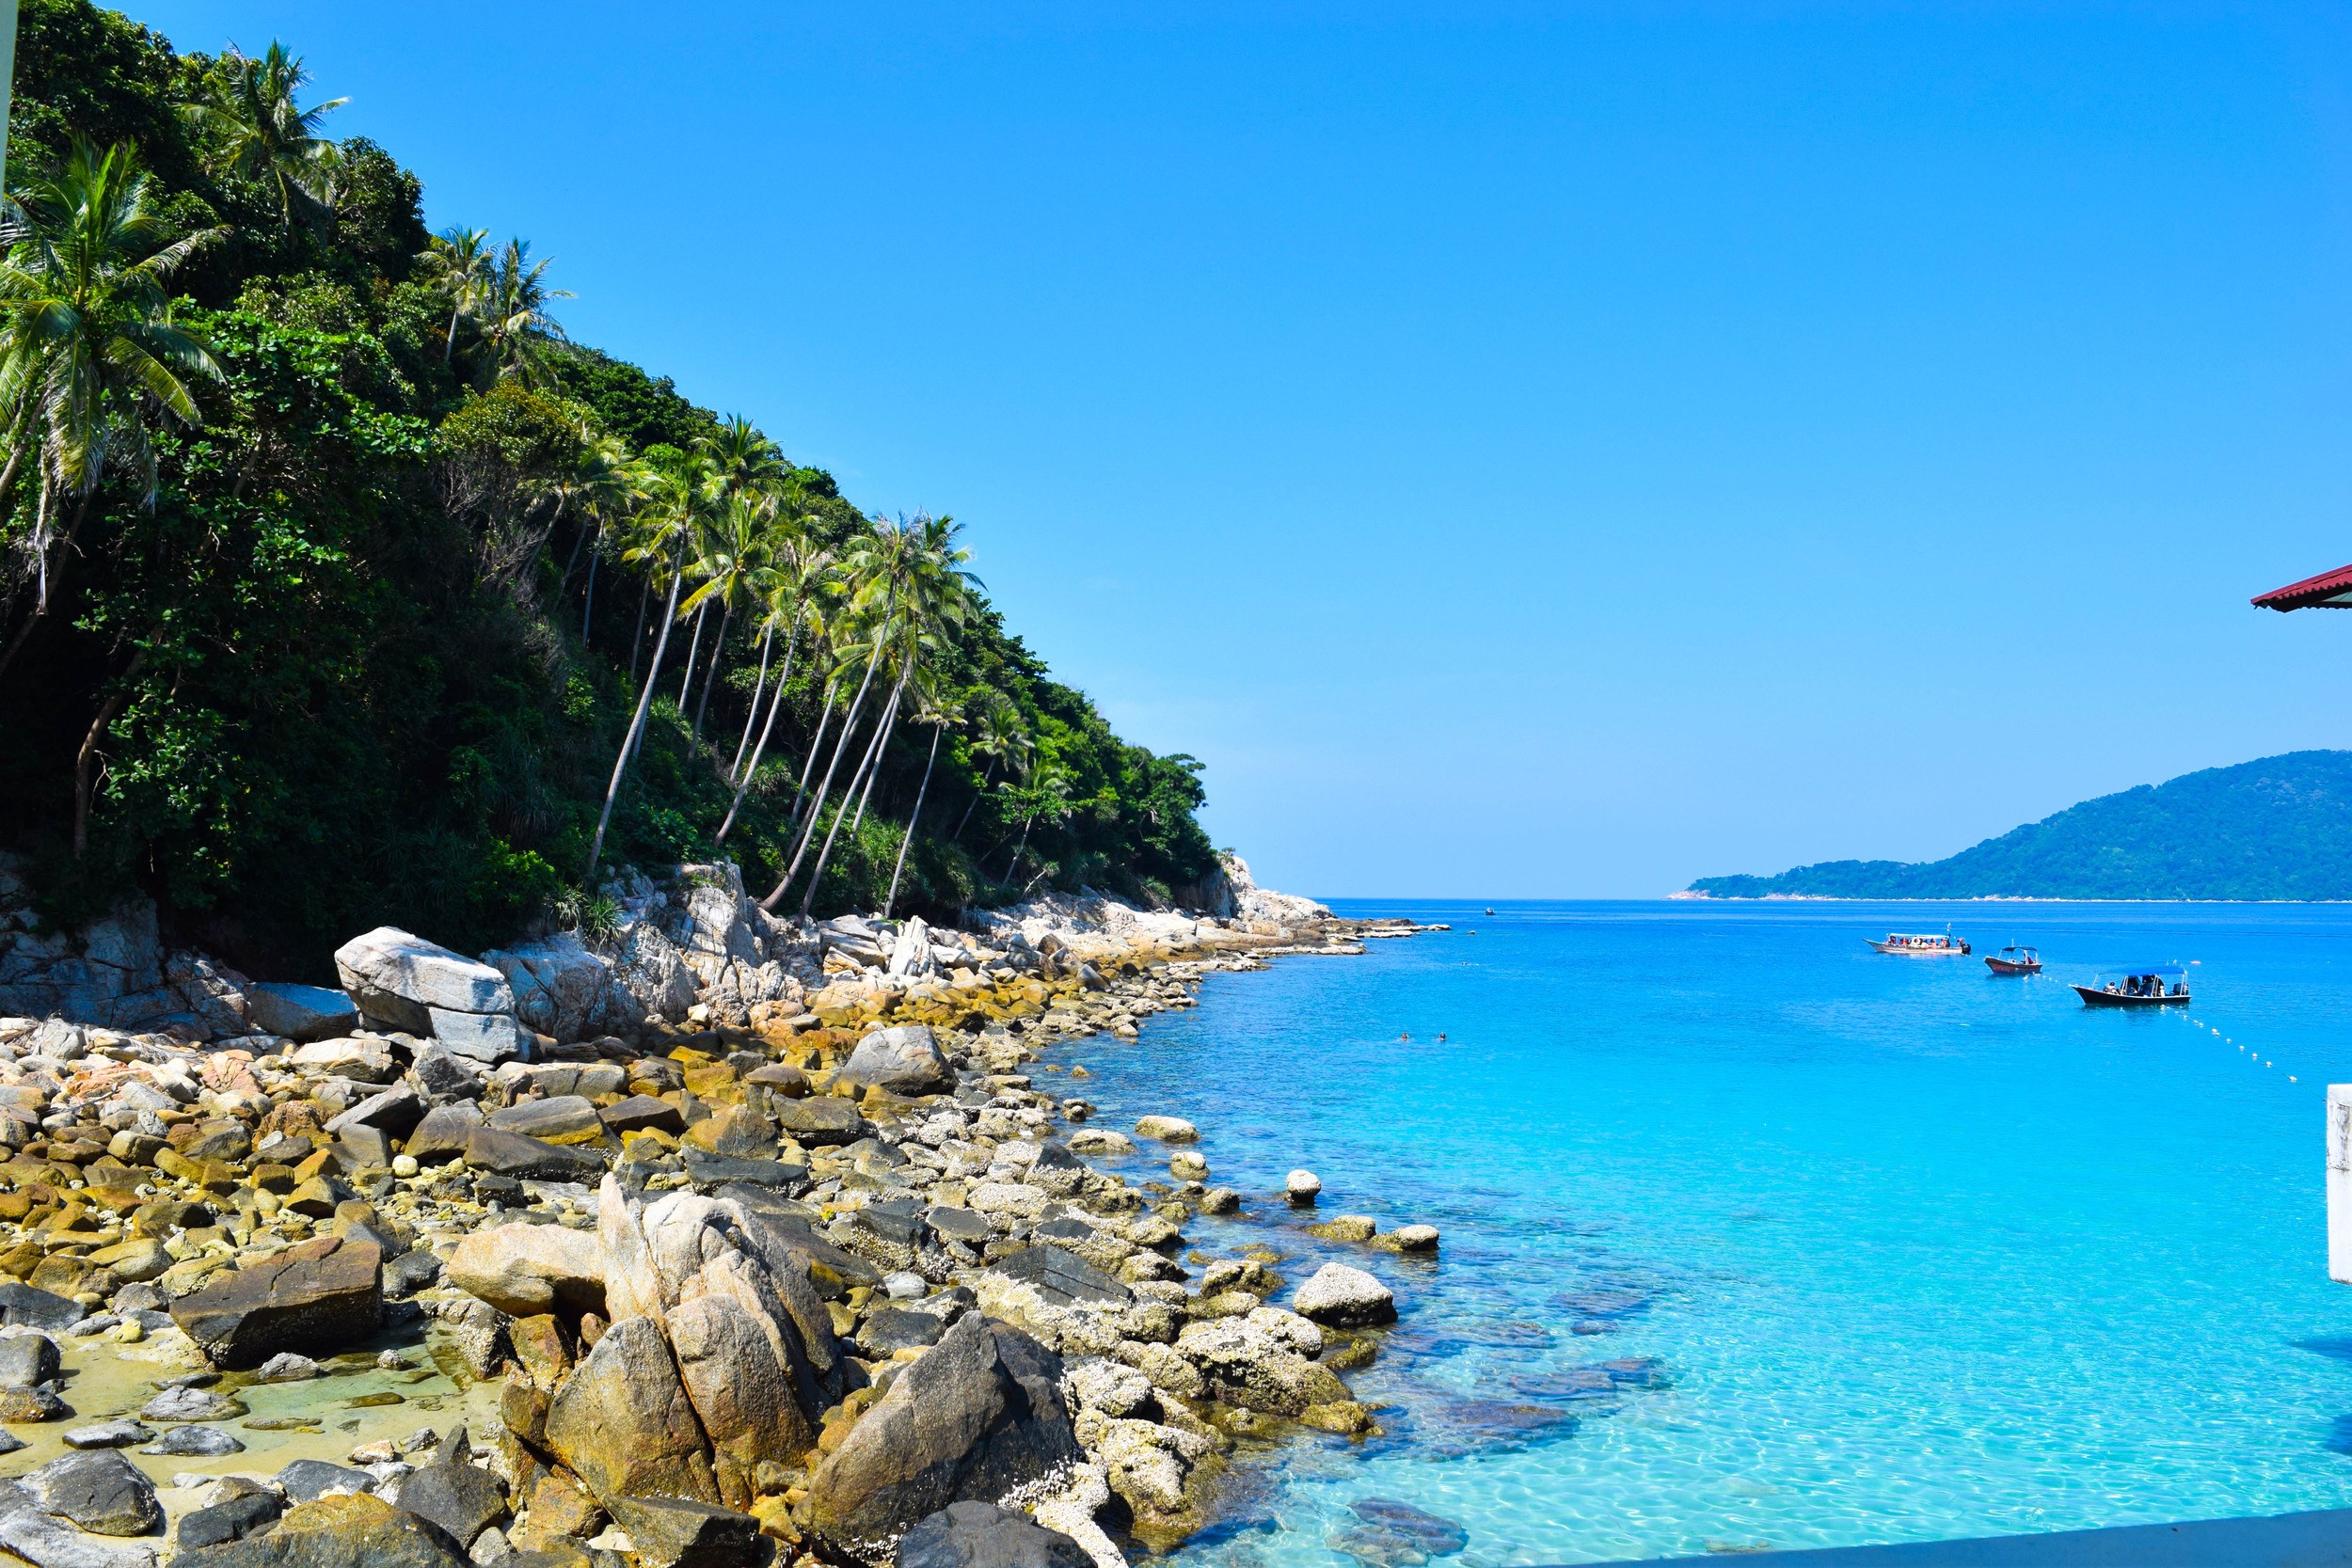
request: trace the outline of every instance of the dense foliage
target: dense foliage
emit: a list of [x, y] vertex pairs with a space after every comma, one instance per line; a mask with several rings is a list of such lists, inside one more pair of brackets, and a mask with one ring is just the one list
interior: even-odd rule
[[1732, 876], [1701, 879], [1691, 890], [1719, 897], [1805, 896], [1865, 899], [1949, 899], [1989, 897], [2174, 900], [2352, 900], [2352, 752], [2313, 750], [2196, 773], [2089, 800], [1932, 863], [1848, 861], [1804, 865], [1773, 877]]
[[[760, 433], [693, 405], [669, 380], [564, 339], [548, 263], [477, 230], [428, 235], [417, 179], [370, 142], [328, 139], [330, 103], [308, 103], [296, 57], [180, 55], [151, 31], [80, 0], [23, 0], [8, 167], [17, 200], [0, 293], [0, 846], [25, 855], [48, 916], [68, 927], [138, 887], [156, 897], [174, 934], [272, 974], [316, 973], [353, 928], [389, 920], [471, 951], [583, 902], [602, 815], [604, 865], [708, 857], [718, 834], [761, 892], [775, 882], [778, 913], [895, 906], [941, 917], [1043, 885], [1093, 885], [1162, 901], [1212, 870], [1196, 764], [1122, 744], [1085, 696], [1055, 682], [963, 576], [952, 523], [865, 517], [821, 471], [789, 464]], [[851, 787], [818, 791], [831, 763]]]

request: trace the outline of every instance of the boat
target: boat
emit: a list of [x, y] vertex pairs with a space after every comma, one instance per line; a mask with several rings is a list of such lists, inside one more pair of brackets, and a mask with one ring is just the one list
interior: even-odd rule
[[2185, 968], [2178, 964], [2137, 964], [2103, 972], [2099, 986], [2073, 985], [2086, 1006], [2119, 1007], [2154, 1007], [2187, 1005], [2192, 999], [2185, 983]]
[[1881, 953], [1910, 957], [1945, 957], [1966, 956], [1972, 951], [1966, 941], [1953, 938], [1948, 929], [1944, 934], [1916, 934], [1890, 933], [1883, 942], [1865, 939], [1873, 949]]
[[1998, 956], [1987, 956], [1984, 961], [1994, 975], [2019, 975], [2039, 974], [2043, 967], [2035, 947], [2013, 945], [2003, 948]]

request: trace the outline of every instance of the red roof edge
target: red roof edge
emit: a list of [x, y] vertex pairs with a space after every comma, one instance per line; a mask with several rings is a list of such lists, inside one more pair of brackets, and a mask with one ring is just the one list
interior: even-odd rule
[[2306, 608], [2352, 608], [2352, 603], [2337, 602], [2352, 594], [2352, 563], [2333, 571], [2315, 576], [2250, 599], [2252, 606], [2285, 612]]

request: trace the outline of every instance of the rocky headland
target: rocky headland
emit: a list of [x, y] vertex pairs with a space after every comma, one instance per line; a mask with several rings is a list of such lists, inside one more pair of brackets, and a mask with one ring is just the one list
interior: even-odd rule
[[[1190, 1122], [1157, 1114], [1124, 1131], [1094, 1126], [1080, 1074], [1040, 1060], [1048, 1045], [1098, 1035], [1131, 1039], [1151, 1013], [1192, 1006], [1202, 976], [1291, 954], [1347, 955], [1411, 925], [1336, 920], [1324, 906], [1259, 889], [1232, 859], [1191, 911], [1148, 911], [1090, 894], [973, 913], [962, 930], [848, 917], [803, 927], [764, 916], [727, 863], [617, 878], [618, 919], [469, 958], [389, 927], [356, 936], [337, 953], [340, 989], [256, 982], [199, 955], [161, 950], [151, 911], [127, 908], [72, 939], [40, 932], [0, 866], [0, 1422], [22, 1472], [0, 1482], [0, 1546], [43, 1568], [503, 1563], [518, 1568], [721, 1568], [809, 1557], [839, 1564], [1112, 1568], [1199, 1528], [1228, 1453], [1299, 1427], [1359, 1437], [1377, 1428], [1340, 1374], [1370, 1361], [1395, 1302], [1371, 1273], [1336, 1262], [1289, 1282], [1263, 1258], [1187, 1250], [1195, 1216], [1320, 1199], [1309, 1171], [1264, 1194], [1216, 1185]], [[1314, 1228], [1326, 1241], [1434, 1253], [1435, 1229], [1342, 1214]], [[1164, 1151], [1167, 1176], [1136, 1184], [1089, 1160]]]

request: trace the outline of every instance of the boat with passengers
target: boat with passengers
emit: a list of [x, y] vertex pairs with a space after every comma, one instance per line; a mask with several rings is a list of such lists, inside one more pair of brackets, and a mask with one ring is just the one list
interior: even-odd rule
[[2132, 965], [2104, 972], [2097, 986], [2076, 984], [2073, 987], [2087, 1006], [2128, 1007], [2186, 1006], [2192, 999], [2185, 981], [2185, 967], [2177, 963]]
[[2012, 944], [2002, 949], [1999, 955], [1987, 957], [1985, 962], [1994, 975], [2028, 975], [2041, 973], [2042, 966], [2036, 948]]
[[1879, 953], [1911, 957], [1947, 957], [1967, 956], [1972, 949], [1965, 941], [1953, 938], [1948, 929], [1943, 934], [1915, 934], [1891, 933], [1883, 941], [1864, 940]]

